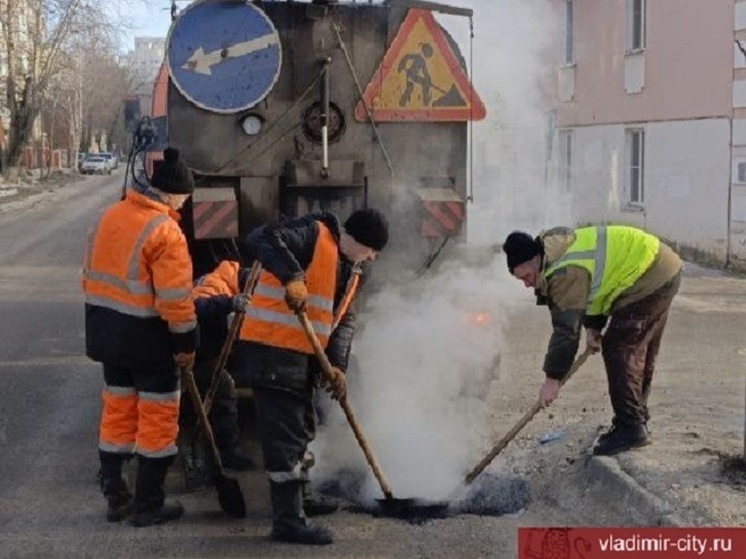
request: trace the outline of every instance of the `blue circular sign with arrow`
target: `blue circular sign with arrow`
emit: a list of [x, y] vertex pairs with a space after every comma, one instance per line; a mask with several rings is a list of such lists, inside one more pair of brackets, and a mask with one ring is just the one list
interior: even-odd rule
[[235, 113], [255, 106], [271, 91], [279, 76], [282, 58], [281, 46], [278, 32], [266, 14], [259, 8], [242, 0], [203, 0], [185, 8], [171, 27], [167, 41], [167, 63], [172, 82], [188, 100], [201, 108], [218, 113]]

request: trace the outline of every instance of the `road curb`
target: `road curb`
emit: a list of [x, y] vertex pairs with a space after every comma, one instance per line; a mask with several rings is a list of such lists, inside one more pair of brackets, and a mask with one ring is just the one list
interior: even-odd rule
[[585, 466], [589, 481], [592, 486], [601, 486], [596, 488], [611, 508], [617, 509], [629, 522], [644, 526], [666, 526], [675, 527], [687, 525], [685, 521], [675, 513], [674, 506], [639, 484], [635, 479], [622, 469], [618, 461], [612, 457], [591, 456]]

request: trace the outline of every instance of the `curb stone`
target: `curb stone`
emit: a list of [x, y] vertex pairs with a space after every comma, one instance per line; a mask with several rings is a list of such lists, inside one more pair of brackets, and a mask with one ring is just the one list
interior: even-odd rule
[[616, 459], [611, 457], [590, 456], [585, 467], [591, 485], [601, 485], [600, 491], [612, 507], [619, 508], [633, 522], [640, 525], [678, 527], [687, 525], [683, 518], [676, 514], [672, 505], [639, 484], [636, 480], [623, 470]]

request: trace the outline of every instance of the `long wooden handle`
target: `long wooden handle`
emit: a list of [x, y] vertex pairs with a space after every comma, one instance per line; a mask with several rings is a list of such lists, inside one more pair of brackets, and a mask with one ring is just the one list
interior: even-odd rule
[[[206, 414], [209, 414], [216, 393], [219, 385], [219, 379], [226, 364], [236, 338], [242, 324], [245, 313], [240, 311], [235, 311], [228, 334], [221, 349], [218, 360], [212, 374], [209, 388], [205, 395], [204, 406]], [[258, 282], [262, 267], [258, 260], [253, 263], [248, 279], [242, 293], [251, 299], [255, 288]]]
[[[392, 499], [393, 495], [391, 489], [375, 456], [349, 403], [344, 397], [339, 402], [344, 412], [348, 422], [353, 431], [359, 445], [363, 451], [364, 455], [376, 478], [386, 499]], [[298, 311], [297, 316], [306, 334], [314, 349], [315, 354], [320, 362], [325, 379], [329, 382], [334, 381], [335, 375], [332, 366], [314, 331], [313, 326], [305, 311]]]
[[[480, 461], [465, 477], [465, 484], [470, 484], [493, 460], [533, 418], [542, 408], [540, 400], [537, 400], [532, 407], [492, 448]], [[565, 384], [578, 369], [587, 359], [591, 355], [591, 351], [587, 350], [581, 354], [573, 364], [565, 377], [560, 383], [561, 386]]]
[[190, 395], [193, 406], [200, 419], [202, 429], [210, 445], [215, 463], [220, 475], [224, 475], [221, 458], [215, 441], [213, 432], [208, 420], [194, 377], [191, 367], [186, 367], [181, 369], [182, 377], [186, 384], [187, 390]]

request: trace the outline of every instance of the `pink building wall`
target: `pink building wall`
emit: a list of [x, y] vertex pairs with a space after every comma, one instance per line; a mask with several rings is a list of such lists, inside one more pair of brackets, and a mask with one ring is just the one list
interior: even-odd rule
[[558, 126], [580, 126], [645, 121], [673, 120], [723, 116], [730, 117], [732, 108], [734, 0], [648, 0], [646, 16], [645, 83], [641, 93], [629, 94], [625, 91], [625, 54], [627, 47], [627, 0], [575, 0], [575, 95], [572, 101], [558, 103]]

